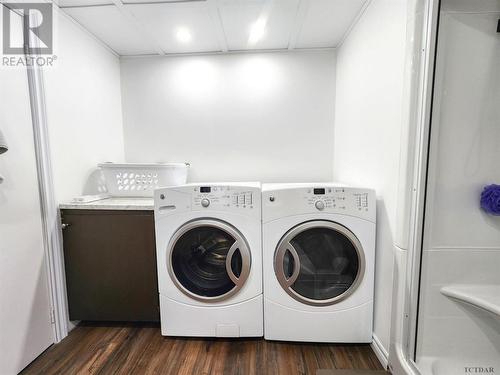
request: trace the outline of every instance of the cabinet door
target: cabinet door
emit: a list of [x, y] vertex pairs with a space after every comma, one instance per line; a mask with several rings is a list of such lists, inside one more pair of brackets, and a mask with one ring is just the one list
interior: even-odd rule
[[63, 222], [67, 226], [64, 230], [64, 252], [70, 320], [133, 321], [159, 321], [159, 308], [153, 211], [64, 210], [62, 214]]

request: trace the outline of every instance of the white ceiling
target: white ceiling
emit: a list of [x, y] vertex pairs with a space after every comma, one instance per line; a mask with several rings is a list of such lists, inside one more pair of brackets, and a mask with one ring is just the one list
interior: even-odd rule
[[368, 0], [115, 0], [55, 0], [59, 7], [120, 55], [167, 54], [234, 51], [247, 50], [323, 48], [336, 47], [354, 22]]

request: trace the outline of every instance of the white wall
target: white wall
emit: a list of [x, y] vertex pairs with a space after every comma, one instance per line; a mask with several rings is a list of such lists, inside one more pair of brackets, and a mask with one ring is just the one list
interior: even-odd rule
[[389, 349], [391, 320], [392, 281], [393, 275], [393, 250], [396, 227], [396, 217], [399, 176], [400, 140], [402, 124], [403, 90], [406, 41], [406, 3], [400, 0], [372, 0], [362, 16], [339, 49], [337, 55], [337, 79], [334, 156], [334, 180], [351, 184], [374, 188], [378, 198], [374, 329], [376, 343], [382, 346], [382, 353], [385, 357]]
[[124, 160], [124, 149], [122, 123], [119, 58], [111, 52], [57, 9], [57, 42], [55, 52], [57, 59], [54, 67], [45, 71], [45, 85], [47, 113], [56, 198], [60, 202], [82, 194], [93, 194], [97, 193], [93, 175], [98, 162], [111, 161], [119, 162]]
[[329, 50], [318, 52], [265, 53], [178, 57], [123, 58], [121, 68], [126, 158], [128, 162], [185, 161], [192, 163], [191, 180], [272, 181], [331, 181], [333, 166], [333, 134], [335, 91], [335, 51]]

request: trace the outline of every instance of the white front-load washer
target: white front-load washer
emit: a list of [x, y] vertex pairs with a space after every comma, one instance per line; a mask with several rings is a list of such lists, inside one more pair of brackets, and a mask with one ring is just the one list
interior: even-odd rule
[[376, 216], [376, 198], [373, 190], [347, 187], [335, 184], [263, 184], [262, 190], [264, 295], [264, 337], [271, 340], [323, 342], [368, 343], [372, 341]]
[[193, 184], [157, 189], [154, 196], [158, 278], [160, 299], [161, 333], [167, 336], [241, 337], [258, 337], [263, 335], [262, 259], [261, 238], [261, 192], [259, 183], [234, 184], [230, 183], [212, 183], [208, 184]]

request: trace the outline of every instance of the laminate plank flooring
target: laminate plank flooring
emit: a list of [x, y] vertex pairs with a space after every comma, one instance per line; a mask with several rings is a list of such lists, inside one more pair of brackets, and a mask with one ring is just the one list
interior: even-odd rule
[[61, 343], [53, 345], [24, 370], [21, 374], [59, 374], [63, 375], [82, 374], [121, 374], [210, 375], [214, 374], [241, 375], [282, 375], [308, 374], [315, 375], [317, 369], [354, 369], [383, 370], [369, 345], [292, 343], [284, 342], [266, 341], [262, 339], [219, 339], [173, 338], [161, 336], [159, 326], [154, 324], [83, 323], [73, 330]]

